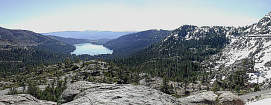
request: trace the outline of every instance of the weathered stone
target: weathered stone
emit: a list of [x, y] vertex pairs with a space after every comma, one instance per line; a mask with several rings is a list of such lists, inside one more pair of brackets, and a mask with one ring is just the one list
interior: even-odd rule
[[209, 92], [205, 92], [190, 96], [184, 98], [180, 98], [178, 101], [184, 103], [181, 105], [244, 105], [244, 102], [236, 95], [228, 91], [222, 91], [214, 93], [213, 91], [207, 91]]
[[39, 100], [32, 96], [28, 94], [19, 94], [17, 95], [6, 95], [0, 96], [0, 105], [57, 105], [57, 103], [55, 102], [40, 100]]
[[220, 95], [219, 95], [218, 99], [220, 104], [221, 103], [223, 105], [243, 105], [241, 104], [245, 102], [242, 102], [240, 98], [236, 95], [230, 92], [224, 92]]
[[192, 105], [196, 104], [196, 105], [200, 104], [201, 105], [208, 104], [206, 105], [211, 104], [215, 104], [215, 102], [218, 96], [212, 91], [208, 91], [206, 92], [205, 92], [194, 95], [179, 99], [179, 101], [185, 103], [185, 105]]
[[[63, 94], [63, 98], [65, 98], [65, 96], [74, 96], [76, 92], [77, 94], [78, 93], [75, 97], [73, 97], [74, 100], [70, 102], [62, 104], [65, 105], [116, 105], [178, 105], [179, 103], [176, 98], [166, 94], [154, 89], [144, 86], [138, 86], [127, 84], [111, 84], [95, 83], [80, 81], [75, 83], [70, 86], [65, 90]], [[78, 92], [81, 91], [83, 92]]]
[[65, 91], [64, 89], [64, 92], [62, 94], [62, 98], [63, 100], [61, 101], [66, 102], [73, 100], [73, 99], [75, 96], [76, 95], [83, 91], [84, 90], [89, 89], [87, 88], [92, 88], [98, 86], [97, 84], [96, 86], [96, 84], [84, 81], [80, 81], [76, 82], [72, 84], [69, 85]]

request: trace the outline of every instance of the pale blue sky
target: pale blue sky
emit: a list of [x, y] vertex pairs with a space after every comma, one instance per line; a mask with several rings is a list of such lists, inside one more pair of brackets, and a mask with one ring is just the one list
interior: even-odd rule
[[99, 30], [122, 31], [137, 31], [149, 29], [174, 29], [184, 24], [190, 24], [202, 26], [205, 25], [216, 25], [239, 26], [249, 25], [257, 21], [267, 13], [271, 11], [271, 0], [0, 0], [0, 27], [16, 29], [26, 29], [38, 32], [68, 31], [75, 30]]

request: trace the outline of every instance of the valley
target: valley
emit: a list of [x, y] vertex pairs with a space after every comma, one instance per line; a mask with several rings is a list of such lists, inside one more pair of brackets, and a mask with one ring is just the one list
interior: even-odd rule
[[[34, 24], [21, 25], [22, 29], [11, 29], [0, 27], [0, 105], [260, 105], [258, 104], [266, 105], [270, 103], [271, 91], [271, 12], [264, 15], [255, 22], [247, 25], [240, 26], [222, 25], [217, 24], [205, 25], [201, 18], [205, 19], [201, 12], [195, 15], [198, 20], [191, 16], [192, 22], [197, 22], [200, 24], [192, 25], [180, 21], [185, 18], [176, 17], [179, 21], [175, 20], [175, 14], [186, 14], [185, 12], [181, 13], [177, 13], [169, 11], [165, 14], [160, 13], [149, 15], [150, 12], [143, 11], [144, 15], [125, 14], [106, 11], [104, 15], [99, 17], [80, 15], [74, 13], [77, 9], [73, 9], [67, 12], [75, 16], [66, 16], [64, 12], [55, 12], [67, 17], [52, 21], [54, 16], [50, 17], [43, 17], [48, 19], [41, 29], [46, 31], [33, 32], [35, 31], [24, 29], [33, 29], [38, 30]], [[92, 4], [93, 8], [77, 8], [88, 12], [79, 11], [85, 14], [99, 14], [104, 8], [98, 8], [94, 6], [99, 4]], [[162, 29], [153, 29], [148, 27], [155, 27], [164, 24], [171, 27], [179, 25], [173, 29], [168, 28]], [[138, 4], [120, 6], [117, 10], [124, 11], [120, 8], [129, 8], [142, 3], [138, 1]], [[90, 30], [82, 31], [71, 31], [76, 30], [90, 29], [114, 30], [116, 31], [94, 31]], [[229, 22], [226, 18], [209, 21], [210, 22], [222, 21]], [[65, 20], [71, 17], [75, 19], [66, 23]], [[121, 30], [130, 30], [131, 27], [138, 31], [118, 31]], [[136, 24], [146, 19], [149, 20], [143, 24]], [[155, 18], [150, 19], [146, 16], [155, 16]], [[159, 20], [168, 17], [168, 20]], [[59, 24], [51, 26], [54, 22]], [[111, 6], [104, 3], [104, 6]], [[176, 24], [172, 24], [173, 19]], [[134, 25], [129, 23], [134, 21]], [[168, 14], [174, 13], [174, 16]], [[190, 15], [195, 13], [189, 12]], [[92, 23], [97, 25], [91, 26]], [[173, 8], [180, 7], [179, 5]], [[73, 24], [83, 22], [75, 25]]]

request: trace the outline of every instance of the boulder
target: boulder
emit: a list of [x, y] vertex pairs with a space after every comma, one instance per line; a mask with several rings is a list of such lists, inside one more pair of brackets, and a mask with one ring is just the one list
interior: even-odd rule
[[32, 96], [28, 94], [18, 94], [16, 95], [4, 95], [0, 96], [0, 105], [57, 105], [57, 103], [55, 102], [40, 100], [39, 100]]
[[180, 98], [179, 101], [184, 103], [184, 105], [207, 105], [211, 104], [212, 105], [216, 103], [216, 98], [217, 100], [218, 95], [217, 95], [212, 91], [206, 91], [208, 92], [203, 92], [198, 94], [189, 96], [184, 98]]
[[223, 93], [219, 95], [218, 99], [220, 104], [223, 105], [244, 105], [244, 102], [239, 98], [240, 97], [230, 92], [223, 92]]
[[62, 96], [64, 97], [62, 98], [68, 98], [66, 97], [72, 98], [72, 101], [64, 103], [63, 105], [178, 105], [180, 104], [177, 100], [176, 98], [166, 94], [154, 89], [144, 86], [137, 86], [129, 84], [114, 84], [94, 83], [82, 81], [81, 81], [74, 83], [67, 88], [64, 92]]
[[177, 99], [184, 104], [181, 105], [245, 105], [243, 101], [236, 95], [228, 91], [220, 91], [215, 93], [212, 91], [206, 91], [208, 92], [204, 92], [197, 94], [193, 95], [183, 98]]
[[61, 96], [62, 100], [60, 101], [65, 102], [67, 102], [73, 100], [73, 99], [75, 96], [76, 95], [83, 91], [84, 90], [88, 89], [89, 88], [93, 88], [99, 86], [99, 85], [89, 82], [85, 81], [79, 81], [74, 83], [73, 83], [68, 86], [67, 89], [64, 90]]

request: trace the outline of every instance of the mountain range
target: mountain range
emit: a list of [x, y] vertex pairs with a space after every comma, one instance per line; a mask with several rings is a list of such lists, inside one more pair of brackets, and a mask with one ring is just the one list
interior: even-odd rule
[[98, 42], [94, 40], [84, 39], [80, 39], [70, 38], [66, 38], [57, 36], [45, 35], [51, 38], [65, 43], [68, 44], [72, 45], [84, 43], [96, 43]]
[[[33, 32], [25, 30], [15, 30], [0, 28], [0, 62], [1, 77], [5, 76], [7, 72], [24, 71], [26, 74], [36, 66], [40, 66], [35, 73], [39, 75], [39, 78], [44, 79], [44, 84], [51, 84], [50, 80], [43, 75], [51, 76], [60, 80], [57, 76], [64, 75], [64, 77], [72, 77], [69, 82], [83, 80], [115, 83], [124, 84], [129, 83], [149, 85], [151, 87], [160, 90], [165, 93], [179, 97], [197, 93], [199, 91], [207, 91], [211, 90], [216, 92], [225, 91], [233, 91], [239, 94], [244, 94], [270, 88], [271, 79], [271, 11], [256, 23], [242, 27], [212, 26], [204, 26], [184, 25], [172, 31], [164, 30], [148, 30], [140, 32], [108, 32], [86, 31], [81, 32], [75, 31], [48, 33], [43, 35]], [[101, 39], [111, 39], [102, 45], [114, 50], [112, 55], [103, 55], [93, 57], [102, 58], [107, 62], [97, 61], [83, 62], [78, 59], [73, 64], [71, 59], [65, 59], [78, 57], [69, 53], [75, 49], [73, 44], [89, 42]], [[122, 98], [120, 95], [113, 98], [116, 99]], [[110, 65], [105, 66], [108, 61]], [[43, 65], [58, 64], [47, 66]], [[69, 74], [63, 74], [70, 72]]]
[[121, 32], [105, 31], [63, 31], [59, 32], [55, 32], [45, 33], [41, 33], [44, 35], [49, 35], [62, 37], [67, 38], [84, 39], [94, 40], [107, 39], [115, 39], [119, 37], [127, 34], [133, 33], [135, 32]]
[[[50, 37], [45, 36], [31, 31], [23, 30], [14, 30], [2, 28], [0, 28], [0, 41], [2, 46], [9, 47], [7, 46], [14, 47], [29, 47], [44, 48], [44, 50], [48, 49], [53, 50], [57, 52], [65, 52], [65, 53], [69, 52], [75, 48], [71, 45], [69, 45], [61, 41], [59, 41]], [[59, 49], [62, 48], [62, 51]], [[66, 48], [68, 49], [65, 49]], [[71, 50], [68, 50], [69, 49]]]
[[[211, 83], [219, 81], [230, 80], [232, 75], [237, 72], [242, 72], [245, 76], [239, 78], [244, 78], [244, 81], [252, 83], [267, 83], [271, 77], [271, 60], [270, 56], [271, 50], [270, 51], [271, 43], [271, 12], [263, 17], [260, 21], [251, 25], [240, 27], [212, 26], [204, 26], [200, 27], [191, 25], [184, 25], [174, 30], [165, 38], [159, 42], [152, 45], [126, 59], [122, 63], [129, 65], [133, 67], [138, 67], [138, 69], [159, 76], [165, 76], [177, 80], [186, 78], [185, 72], [189, 72], [190, 78], [203, 78], [198, 76], [201, 72], [206, 71], [213, 72], [208, 76], [208, 81]], [[238, 85], [238, 83], [232, 82], [232, 85]]]

